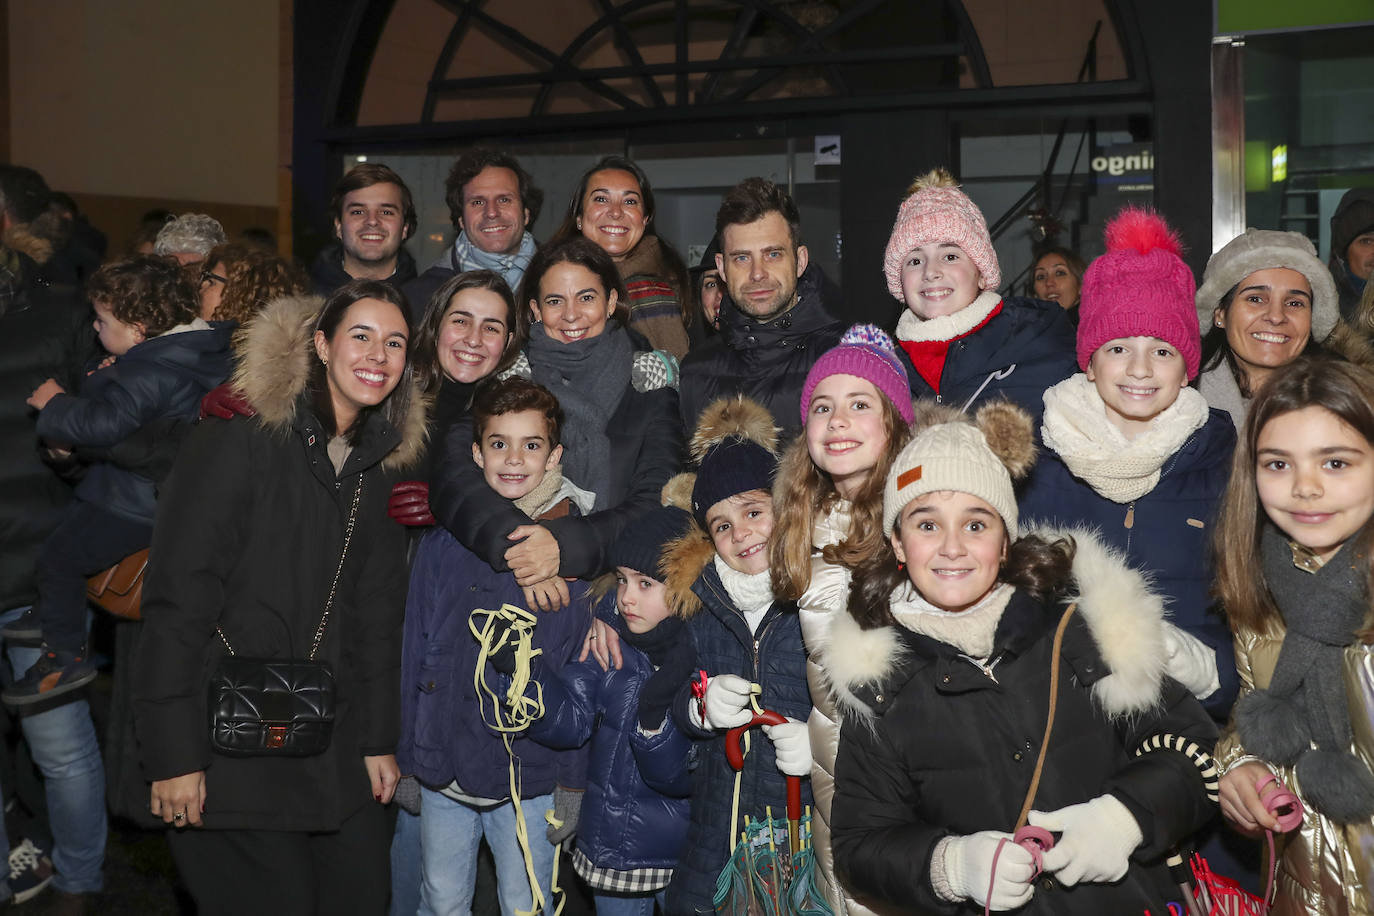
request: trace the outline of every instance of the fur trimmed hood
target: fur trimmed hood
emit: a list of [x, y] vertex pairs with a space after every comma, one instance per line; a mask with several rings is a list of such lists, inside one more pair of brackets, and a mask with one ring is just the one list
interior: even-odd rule
[[[1110, 673], [1093, 684], [1092, 693], [1096, 704], [1113, 719], [1142, 713], [1158, 705], [1166, 664], [1164, 603], [1143, 574], [1129, 567], [1121, 553], [1103, 542], [1094, 531], [1085, 529], [1037, 527], [1021, 532], [1052, 540], [1071, 537], [1076, 546], [1073, 564], [1074, 586], [1064, 603], [1077, 602], [1077, 614], [1085, 624]], [[836, 613], [825, 639], [810, 648], [824, 673], [826, 688], [844, 712], [872, 718], [874, 712], [855, 691], [887, 682], [909, 653], [896, 626], [862, 630], [847, 612]]]
[[714, 546], [708, 535], [693, 518], [684, 533], [666, 546], [661, 559], [661, 566], [668, 571], [664, 581], [668, 606], [674, 615], [689, 619], [701, 609], [702, 604], [692, 587], [716, 555]]
[[[319, 296], [286, 296], [269, 303], [235, 335], [235, 349], [240, 355], [230, 384], [244, 394], [265, 427], [284, 435], [296, 421], [299, 400], [307, 385], [314, 355], [313, 327], [325, 301]], [[413, 380], [409, 411], [398, 433], [402, 442], [381, 462], [384, 468], [397, 471], [414, 463], [423, 451], [426, 438], [429, 400], [422, 392], [417, 381]]]
[[10, 227], [3, 234], [2, 241], [5, 246], [22, 253], [31, 258], [40, 265], [45, 264], [52, 256], [54, 252], [52, 243], [46, 239], [40, 237], [31, 231], [28, 224], [17, 224]]

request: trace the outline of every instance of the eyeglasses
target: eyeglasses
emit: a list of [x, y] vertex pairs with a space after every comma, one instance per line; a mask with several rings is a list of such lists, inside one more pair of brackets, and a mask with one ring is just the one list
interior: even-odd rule
[[227, 278], [221, 275], [214, 273], [208, 269], [204, 269], [200, 276], [200, 285], [217, 282], [227, 286]]

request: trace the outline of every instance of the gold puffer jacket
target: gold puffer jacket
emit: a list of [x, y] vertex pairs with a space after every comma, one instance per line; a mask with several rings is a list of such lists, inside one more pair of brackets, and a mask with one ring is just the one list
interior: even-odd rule
[[[1374, 821], [1342, 826], [1308, 809], [1301, 828], [1277, 840], [1280, 859], [1273, 916], [1374, 916]], [[1352, 752], [1374, 769], [1374, 646], [1358, 644], [1347, 648], [1344, 655], [1346, 687], [1353, 729]], [[1241, 682], [1241, 696], [1269, 686], [1286, 631], [1279, 623], [1263, 634], [1243, 631], [1235, 636], [1236, 663]], [[1231, 723], [1217, 745], [1215, 758], [1223, 770], [1247, 760], [1247, 754]], [[1304, 794], [1292, 768], [1267, 765], [1276, 772], [1280, 780], [1300, 797]]]
[[846, 613], [850, 580], [849, 569], [827, 563], [819, 554], [824, 547], [838, 543], [848, 535], [850, 523], [850, 503], [840, 500], [827, 512], [817, 517], [814, 525], [811, 582], [798, 603], [803, 640], [808, 652], [807, 677], [814, 706], [807, 722], [813, 759], [811, 783], [815, 807], [812, 822], [813, 846], [823, 879], [823, 886], [832, 911], [838, 916], [872, 916], [872, 911], [854, 900], [835, 878], [830, 838], [831, 807], [834, 791], [834, 771], [842, 719], [824, 670], [817, 662], [818, 650], [827, 644], [833, 615]]

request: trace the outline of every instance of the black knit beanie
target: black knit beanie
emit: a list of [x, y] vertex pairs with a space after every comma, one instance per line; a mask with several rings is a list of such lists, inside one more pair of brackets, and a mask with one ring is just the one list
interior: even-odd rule
[[754, 441], [738, 436], [732, 436], [712, 446], [702, 459], [692, 491], [692, 512], [698, 523], [705, 529], [707, 511], [715, 504], [734, 495], [754, 490], [771, 490], [778, 463], [777, 456]]
[[1348, 247], [1356, 237], [1370, 231], [1374, 231], [1374, 188], [1353, 188], [1343, 196], [1331, 218], [1331, 251], [1344, 262]]
[[665, 546], [683, 534], [690, 524], [690, 517], [686, 511], [673, 505], [656, 508], [634, 520], [623, 529], [611, 547], [609, 554], [610, 565], [617, 567], [626, 567], [661, 581], [666, 574], [661, 565], [661, 557]]

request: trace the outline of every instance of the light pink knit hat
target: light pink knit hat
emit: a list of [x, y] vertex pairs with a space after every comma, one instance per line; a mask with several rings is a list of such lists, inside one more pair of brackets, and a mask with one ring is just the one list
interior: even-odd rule
[[959, 187], [947, 169], [938, 168], [916, 179], [908, 189], [908, 196], [900, 207], [886, 248], [884, 270], [889, 291], [899, 301], [905, 302], [901, 281], [902, 262], [909, 252], [922, 245], [932, 243], [951, 243], [959, 246], [979, 270], [985, 289], [998, 289], [1001, 279], [997, 256], [991, 241], [983, 213]]

